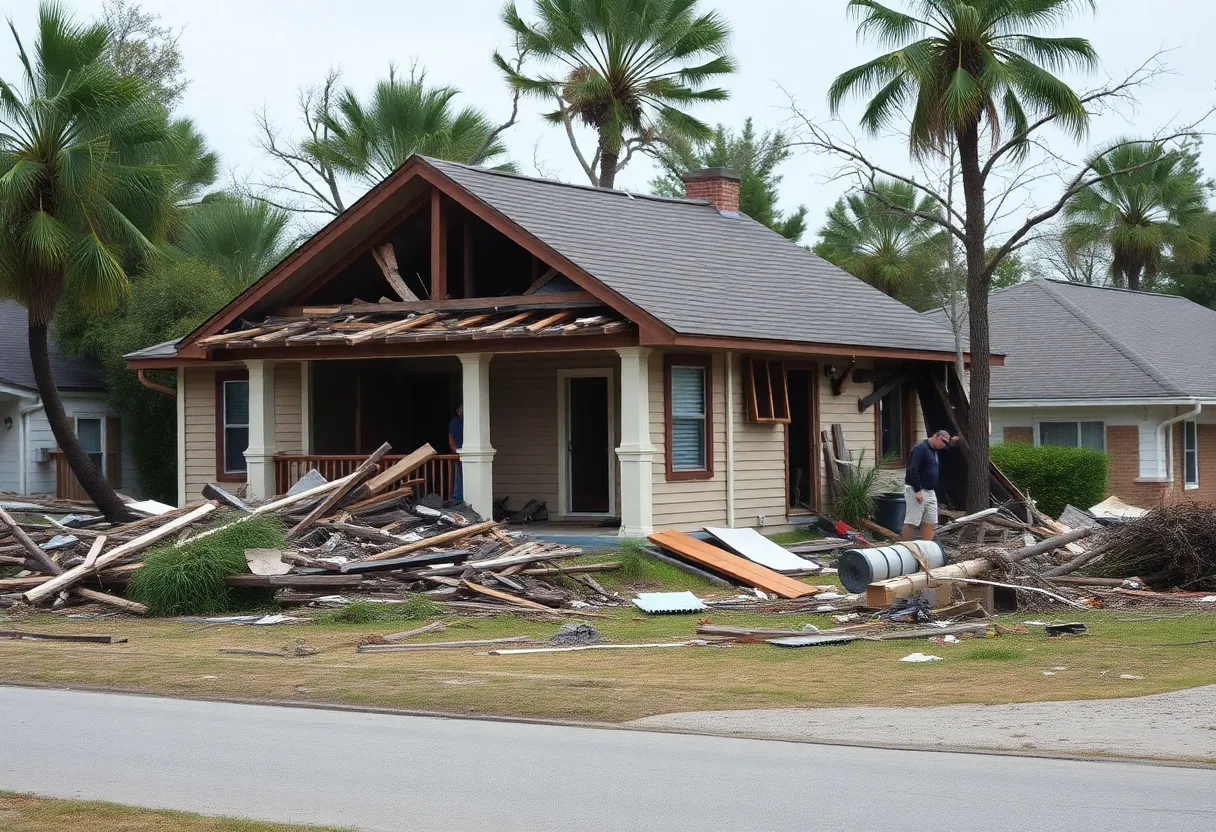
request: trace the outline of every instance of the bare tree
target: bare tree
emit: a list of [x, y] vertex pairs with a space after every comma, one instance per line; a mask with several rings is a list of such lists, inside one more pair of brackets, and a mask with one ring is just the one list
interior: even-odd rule
[[309, 150], [309, 146], [323, 145], [330, 137], [326, 122], [339, 93], [340, 71], [331, 68], [321, 84], [300, 89], [297, 98], [297, 111], [304, 134], [303, 138], [292, 137], [279, 125], [273, 121], [265, 107], [255, 114], [261, 150], [275, 163], [277, 174], [242, 186], [241, 190], [251, 197], [281, 209], [300, 214], [336, 216], [344, 210], [347, 204], [340, 186], [339, 175], [331, 165]]
[[1048, 277], [1054, 277], [1076, 283], [1099, 286], [1104, 286], [1109, 284], [1110, 260], [1109, 251], [1097, 243], [1088, 244], [1073, 253], [1064, 243], [1059, 229], [1054, 224], [1033, 245], [1028, 247], [1028, 257], [1034, 262], [1036, 270]]
[[141, 78], [147, 82], [157, 100], [169, 110], [173, 110], [189, 84], [189, 79], [184, 75], [183, 59], [179, 44], [181, 31], [161, 25], [159, 15], [145, 12], [140, 5], [129, 0], [105, 0], [102, 5], [102, 22], [112, 35], [106, 47], [106, 59], [121, 75]]

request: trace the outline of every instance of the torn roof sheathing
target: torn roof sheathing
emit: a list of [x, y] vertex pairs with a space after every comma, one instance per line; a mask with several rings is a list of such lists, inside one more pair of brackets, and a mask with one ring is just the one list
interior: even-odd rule
[[208, 349], [227, 349], [268, 347], [351, 346], [378, 343], [409, 343], [446, 340], [481, 340], [527, 337], [555, 337], [610, 334], [628, 331], [630, 323], [608, 309], [545, 309], [521, 311], [509, 309], [486, 312], [462, 310], [411, 312], [369, 310], [352, 312], [337, 306], [303, 310], [306, 314], [289, 317], [270, 317], [259, 323], [242, 322], [242, 327], [200, 340], [197, 344]]

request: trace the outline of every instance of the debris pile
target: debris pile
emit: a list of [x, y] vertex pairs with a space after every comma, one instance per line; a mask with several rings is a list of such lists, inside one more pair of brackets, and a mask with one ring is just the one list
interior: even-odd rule
[[[589, 564], [574, 565], [563, 587], [551, 580], [567, 572], [561, 561], [583, 554], [580, 549], [542, 541], [502, 529], [497, 522], [483, 520], [463, 504], [443, 504], [433, 495], [415, 500], [408, 478], [435, 453], [428, 444], [387, 468], [379, 465], [389, 450], [387, 443], [366, 459], [354, 473], [328, 483], [313, 471], [284, 497], [250, 504], [214, 485], [207, 487], [206, 500], [178, 509], [159, 505], [153, 515], [115, 525], [75, 504], [0, 498], [0, 565], [18, 574], [0, 580], [0, 606], [101, 602], [133, 613], [147, 613], [148, 607], [121, 594], [152, 547], [179, 547], [234, 528], [256, 517], [273, 516], [283, 523], [287, 545], [280, 549], [245, 549], [248, 571], [223, 577], [227, 586], [275, 591], [278, 603], [289, 605], [347, 603], [336, 591], [389, 603], [421, 593], [447, 611], [482, 615], [506, 612], [536, 615], [595, 616], [580, 595], [603, 602], [618, 601], [589, 576]], [[593, 564], [599, 572], [616, 567], [616, 563]], [[569, 584], [587, 588], [575, 594]]]

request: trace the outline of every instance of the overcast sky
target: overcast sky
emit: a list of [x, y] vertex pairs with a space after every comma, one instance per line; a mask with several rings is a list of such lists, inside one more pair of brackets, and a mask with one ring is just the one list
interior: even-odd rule
[[[510, 45], [499, 18], [500, 0], [143, 0], [142, 7], [160, 15], [167, 25], [182, 28], [181, 44], [191, 82], [178, 111], [193, 118], [223, 158], [225, 169], [253, 177], [267, 169], [257, 145], [253, 112], [265, 105], [280, 123], [292, 125], [297, 88], [320, 81], [331, 66], [341, 68], [345, 83], [365, 93], [393, 62], [406, 67], [416, 58], [434, 82], [454, 85], [463, 92], [458, 101], [483, 107], [496, 122], [509, 114], [510, 94], [489, 59], [494, 49]], [[789, 94], [815, 116], [826, 116], [826, 89], [837, 73], [877, 54], [876, 46], [856, 43], [854, 23], [846, 16], [844, 0], [709, 0], [701, 5], [716, 8], [730, 21], [739, 71], [728, 83], [732, 100], [697, 110], [704, 120], [738, 126], [750, 115], [760, 127], [781, 127], [790, 120]], [[1094, 126], [1091, 142], [1131, 133], [1147, 133], [1170, 121], [1190, 122], [1216, 102], [1216, 57], [1211, 44], [1216, 27], [1216, 2], [1203, 0], [1098, 0], [1098, 14], [1076, 16], [1066, 33], [1090, 37], [1102, 59], [1103, 71], [1075, 85], [1096, 86], [1109, 77], [1121, 77], [1159, 48], [1173, 50], [1165, 57], [1174, 74], [1158, 79], [1129, 119], [1109, 118]], [[535, 158], [544, 174], [569, 181], [586, 182], [561, 131], [539, 120], [540, 105], [528, 102], [520, 122], [505, 139], [521, 172], [536, 173]], [[785, 207], [807, 204], [813, 229], [845, 186], [825, 179], [834, 166], [822, 157], [802, 155], [785, 164], [782, 202]], [[8, 11], [28, 44], [34, 39], [35, 0], [18, 0]], [[654, 168], [635, 159], [618, 180], [618, 186], [645, 191]], [[0, 52], [1, 77], [17, 81], [17, 63], [10, 40]], [[102, 0], [68, 0], [67, 5], [83, 17], [97, 13]], [[901, 146], [889, 141], [882, 150], [885, 161], [903, 165]], [[1204, 157], [1206, 170], [1216, 174], [1216, 141], [1209, 141]], [[1061, 139], [1056, 146], [1080, 156]], [[852, 107], [845, 119], [854, 122], [858, 109]]]

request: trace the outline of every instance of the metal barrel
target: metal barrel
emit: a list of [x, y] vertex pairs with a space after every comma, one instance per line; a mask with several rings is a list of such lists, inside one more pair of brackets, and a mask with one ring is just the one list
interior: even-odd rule
[[868, 584], [894, 577], [921, 571], [920, 565], [909, 546], [914, 544], [931, 569], [947, 564], [947, 556], [939, 545], [932, 541], [913, 541], [912, 544], [903, 543], [874, 548], [846, 550], [840, 557], [837, 564], [839, 578], [843, 586], [851, 593], [863, 592]]

